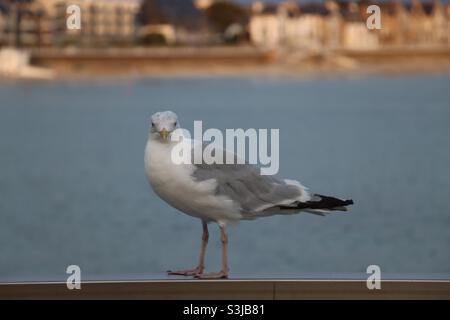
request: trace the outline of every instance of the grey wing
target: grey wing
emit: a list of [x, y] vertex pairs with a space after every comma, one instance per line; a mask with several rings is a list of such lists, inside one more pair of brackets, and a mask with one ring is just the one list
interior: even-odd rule
[[[228, 196], [240, 206], [244, 219], [248, 219], [275, 214], [281, 212], [280, 205], [284, 208], [292, 206], [292, 213], [298, 212], [296, 205], [300, 199], [309, 197], [306, 189], [299, 184], [293, 184], [280, 179], [275, 176], [271, 176], [261, 175], [258, 167], [248, 164], [195, 164], [196, 169], [193, 174], [198, 181], [213, 179], [217, 180], [216, 194]], [[283, 209], [284, 214], [289, 212]]]

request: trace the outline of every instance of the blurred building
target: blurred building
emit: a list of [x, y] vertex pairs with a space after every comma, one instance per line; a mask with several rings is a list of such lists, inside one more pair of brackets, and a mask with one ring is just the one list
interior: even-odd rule
[[312, 4], [301, 6], [294, 2], [290, 1], [279, 5], [266, 5], [261, 2], [255, 2], [252, 7], [252, 15], [249, 25], [249, 30], [252, 42], [261, 46], [275, 48], [281, 46], [294, 48], [317, 47], [323, 46], [325, 39], [325, 18], [329, 13], [323, 4]]
[[138, 16], [139, 28], [138, 34], [140, 43], [145, 45], [184, 44], [191, 44], [206, 43], [208, 39], [208, 35], [206, 31], [203, 10], [207, 10], [215, 1], [211, 0], [142, 0], [142, 2]]
[[0, 46], [4, 43], [6, 42], [6, 35], [7, 17], [6, 7], [2, 6], [1, 1], [0, 4]]
[[311, 3], [303, 5], [291, 1], [278, 5], [267, 6], [261, 2], [254, 2], [252, 9], [252, 16], [249, 27], [251, 38], [256, 45], [268, 47], [276, 47], [283, 46], [301, 48], [343, 47], [356, 48], [377, 48], [379, 39], [367, 29], [365, 22], [360, 15], [359, 6], [355, 3], [345, 3], [345, 6], [332, 0], [325, 3]]
[[0, 0], [0, 46], [15, 46], [19, 45], [26, 46], [32, 46], [40, 44], [43, 40], [41, 31], [45, 28], [44, 16], [44, 12], [39, 4], [30, 0], [16, 1], [12, 1]]
[[[250, 38], [255, 45], [259, 46], [276, 48], [283, 47], [312, 48], [322, 47], [327, 48], [344, 48], [366, 50], [373, 50], [379, 48], [393, 46], [446, 46], [450, 44], [450, 4], [443, 5], [440, 0], [432, 0], [432, 2], [422, 2], [415, 0], [405, 4], [400, 0], [384, 1], [372, 0], [350, 1], [336, 0], [327, 0], [324, 4], [316, 3], [306, 4], [288, 1], [278, 5], [268, 5], [260, 1], [254, 2], [252, 6], [252, 15], [249, 25]], [[381, 8], [381, 30], [368, 30], [366, 23], [368, 17], [367, 8], [374, 4]]]
[[197, 9], [201, 10], [205, 10], [211, 6], [215, 1], [216, 0], [194, 0], [194, 4]]
[[449, 36], [450, 16], [446, 12], [445, 7], [440, 0], [435, 0], [427, 2], [421, 2], [417, 0], [412, 0], [408, 3], [403, 3], [399, 0], [389, 2], [365, 2], [360, 6], [364, 10], [371, 4], [376, 4], [381, 8], [382, 22], [383, 29], [377, 31], [380, 42], [383, 46], [444, 46], [448, 45]]
[[[450, 46], [450, 4], [444, 4], [439, 0], [411, 0], [407, 2], [400, 0], [327, 0], [322, 3], [290, 0], [279, 4], [270, 4], [256, 0], [249, 9], [227, 2], [229, 11], [222, 10], [223, 0], [0, 0], [0, 46], [44, 47], [49, 46], [63, 47], [72, 45], [90, 47], [101, 46], [160, 45], [183, 44], [188, 45], [220, 43], [220, 34], [246, 34], [256, 46], [274, 48], [315, 49], [344, 48], [363, 50], [391, 47], [427, 47]], [[69, 5], [78, 5], [81, 10], [81, 30], [69, 30], [66, 25], [68, 15], [66, 11]], [[382, 28], [378, 30], [369, 30], [366, 25], [368, 15], [367, 8], [374, 4], [380, 7]], [[238, 13], [246, 17], [238, 23], [229, 23]], [[228, 24], [219, 31], [210, 26]]]
[[368, 50], [378, 49], [379, 44], [379, 38], [376, 31], [368, 28], [364, 14], [366, 7], [354, 1], [337, 4], [340, 9], [340, 13], [342, 16], [343, 24], [341, 25], [343, 37], [341, 40], [342, 47], [351, 49]]
[[[136, 23], [135, 19], [140, 5], [140, 1], [136, 0], [37, 0], [45, 6], [48, 18], [52, 20], [53, 45], [66, 45], [68, 44], [90, 46], [113, 45], [125, 45], [133, 43], [136, 32]], [[81, 11], [81, 30], [69, 30], [66, 26], [66, 22], [68, 15], [66, 11], [69, 5], [76, 5], [80, 7]]]
[[281, 44], [283, 36], [282, 33], [282, 26], [285, 22], [285, 19], [282, 15], [277, 5], [266, 5], [261, 2], [257, 2], [252, 5], [252, 16], [249, 23], [249, 29], [251, 40], [253, 43], [259, 46], [269, 47], [273, 48]]
[[447, 4], [445, 7], [445, 11], [444, 9], [447, 19], [447, 29], [446, 36], [447, 44], [450, 45], [450, 21], [449, 23], [450, 17], [450, 4]]
[[[434, 31], [432, 34], [432, 39], [433, 43], [442, 44], [448, 43], [449, 33], [448, 33], [450, 26], [450, 14], [447, 18], [447, 14], [445, 8], [442, 4], [440, 0], [434, 0], [433, 2], [434, 4], [432, 10], [432, 27]], [[450, 4], [449, 7], [450, 9]]]
[[[136, 16], [141, 0], [44, 0], [12, 1], [0, 0], [4, 4], [0, 8], [0, 44], [29, 47], [34, 46], [55, 46], [74, 45], [87, 46], [110, 45], [121, 45], [133, 43], [136, 32]], [[66, 25], [68, 16], [66, 8], [71, 5], [78, 5], [81, 10], [81, 30], [69, 30]]]
[[323, 4], [310, 4], [302, 6], [297, 19], [293, 24], [293, 28], [289, 31], [290, 35], [291, 43], [296, 43], [296, 47], [310, 48], [315, 49], [321, 48], [326, 44], [327, 26], [327, 19], [330, 13]]

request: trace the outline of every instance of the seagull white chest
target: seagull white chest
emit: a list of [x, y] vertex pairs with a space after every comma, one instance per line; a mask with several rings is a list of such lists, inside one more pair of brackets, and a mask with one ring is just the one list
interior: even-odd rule
[[195, 166], [191, 164], [176, 164], [171, 160], [171, 155], [173, 144], [161, 142], [149, 139], [145, 152], [145, 170], [150, 183], [156, 194], [171, 205], [187, 214], [208, 221], [224, 222], [240, 220], [241, 216], [239, 210], [230, 198], [220, 195], [216, 195], [217, 182], [213, 179], [201, 181], [197, 181], [191, 176], [195, 170]]

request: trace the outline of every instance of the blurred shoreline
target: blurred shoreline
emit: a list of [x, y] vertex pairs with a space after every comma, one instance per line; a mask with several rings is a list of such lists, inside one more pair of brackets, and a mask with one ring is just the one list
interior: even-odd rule
[[52, 48], [27, 50], [30, 66], [50, 70], [53, 75], [52, 79], [45, 78], [41, 80], [118, 79], [153, 77], [193, 77], [216, 76], [249, 76], [310, 77], [336, 75], [399, 75], [437, 73], [450, 73], [450, 47], [427, 47], [421, 48], [401, 47], [379, 50], [353, 50], [345, 49], [308, 51], [264, 50], [249, 46], [234, 47], [228, 46], [220, 47], [192, 47], [118, 48], [88, 49], [72, 48], [58, 49]]
[[161, 77], [165, 76], [240, 75], [250, 75], [254, 74], [284, 76], [297, 76], [333, 73], [353, 74], [366, 73], [392, 73], [396, 74], [421, 72], [444, 73], [450, 72], [450, 48], [394, 48], [387, 50], [337, 50], [325, 52], [314, 51], [298, 52], [263, 50], [251, 47], [208, 47], [204, 48], [186, 47], [177, 47], [171, 48], [91, 49], [68, 49], [58, 50], [52, 49], [31, 51], [31, 63], [37, 66], [51, 68], [58, 77], [67, 78], [117, 76], [156, 76]]

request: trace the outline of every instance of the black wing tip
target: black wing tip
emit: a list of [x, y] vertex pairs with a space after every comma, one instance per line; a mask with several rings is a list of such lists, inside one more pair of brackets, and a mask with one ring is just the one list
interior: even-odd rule
[[344, 201], [345, 205], [344, 203], [345, 206], [349, 205], [353, 205], [354, 203], [355, 202], [351, 199], [347, 200]]
[[[352, 199], [346, 200], [339, 199], [334, 197], [326, 196], [318, 194], [313, 195], [320, 198], [320, 200], [313, 200], [302, 202], [297, 201], [294, 206], [279, 206], [279, 209], [293, 210], [297, 209], [298, 210], [303, 210], [307, 209], [316, 210], [339, 211], [348, 211], [347, 206], [355, 204]], [[315, 214], [322, 215], [319, 211], [315, 212], [310, 212]]]
[[[316, 202], [315, 203], [317, 207], [317, 208], [324, 209], [329, 209], [333, 210], [333, 208], [340, 208], [355, 204], [354, 203], [353, 199], [344, 200], [329, 196], [327, 196], [319, 194], [315, 194], [316, 196], [320, 197], [320, 201]], [[308, 202], [312, 204], [314, 202]]]

